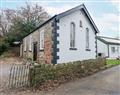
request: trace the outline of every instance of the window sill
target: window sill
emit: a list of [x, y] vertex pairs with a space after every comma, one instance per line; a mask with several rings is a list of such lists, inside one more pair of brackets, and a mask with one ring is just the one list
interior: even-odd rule
[[77, 50], [77, 48], [68, 48], [71, 50]]
[[90, 49], [86, 49], [86, 51], [92, 51]]

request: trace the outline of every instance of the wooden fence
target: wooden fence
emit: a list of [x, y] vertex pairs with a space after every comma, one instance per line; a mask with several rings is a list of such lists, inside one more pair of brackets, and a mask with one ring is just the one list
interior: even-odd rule
[[10, 70], [9, 79], [9, 88], [16, 88], [21, 87], [25, 87], [29, 86], [29, 66], [20, 64], [16, 64], [12, 66]]

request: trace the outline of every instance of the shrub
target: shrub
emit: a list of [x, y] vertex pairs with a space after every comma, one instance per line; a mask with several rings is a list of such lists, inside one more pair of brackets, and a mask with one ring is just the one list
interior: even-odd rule
[[30, 71], [31, 75], [31, 82], [32, 86], [39, 86], [45, 84], [46, 82], [48, 86], [49, 82], [48, 84], [47, 82], [53, 81], [58, 83], [59, 84], [63, 83], [67, 81], [74, 80], [72, 79], [83, 77], [88, 75], [92, 75], [91, 74], [100, 70], [104, 68], [102, 67], [105, 67], [106, 63], [106, 59], [93, 59], [89, 60], [79, 61], [74, 62], [59, 64], [55, 65], [41, 64], [37, 66], [33, 66], [35, 67], [30, 70], [31, 72]]
[[1, 42], [0, 45], [0, 55], [6, 50], [9, 48], [9, 43]]

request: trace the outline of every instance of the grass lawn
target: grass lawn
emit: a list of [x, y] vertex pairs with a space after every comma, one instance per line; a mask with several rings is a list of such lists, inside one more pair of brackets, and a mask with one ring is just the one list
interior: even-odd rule
[[119, 65], [120, 64], [120, 60], [112, 59], [107, 59], [107, 65]]

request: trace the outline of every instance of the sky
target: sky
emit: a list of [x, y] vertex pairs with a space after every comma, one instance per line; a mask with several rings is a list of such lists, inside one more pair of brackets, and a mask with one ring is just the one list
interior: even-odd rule
[[42, 6], [43, 6], [44, 9], [52, 16], [56, 14], [58, 14], [72, 8], [81, 4], [84, 3], [88, 10], [91, 16], [98, 28], [100, 32], [99, 35], [103, 36], [114, 37], [120, 37], [120, 1], [118, 0], [0, 0], [0, 10], [3, 9], [9, 8], [12, 9], [18, 9], [22, 6], [25, 6], [26, 1], [27, 2], [32, 5], [32, 4], [36, 4], [36, 3]]

